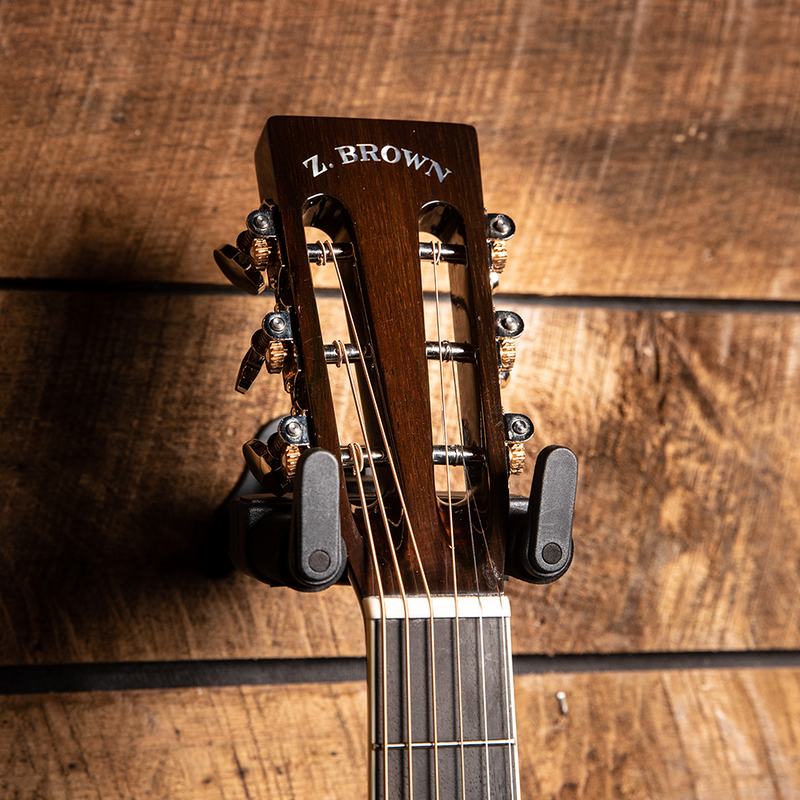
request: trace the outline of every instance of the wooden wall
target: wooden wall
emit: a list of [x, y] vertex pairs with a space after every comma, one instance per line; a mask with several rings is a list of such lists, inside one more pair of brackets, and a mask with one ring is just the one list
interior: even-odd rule
[[[242, 469], [240, 446], [265, 421], [289, 409], [278, 380], [264, 379], [244, 398], [232, 391], [232, 379], [264, 303], [226, 290], [210, 251], [235, 235], [258, 200], [251, 152], [268, 115], [295, 114], [413, 118], [471, 123], [479, 132], [487, 207], [513, 216], [518, 230], [497, 302], [524, 315], [527, 330], [505, 404], [535, 420], [537, 448], [555, 441], [572, 447], [581, 461], [575, 564], [565, 579], [549, 587], [511, 586], [524, 797], [535, 798], [800, 798], [800, 409], [800, 10], [791, 0], [707, 2], [396, 2], [281, 0], [7, 2], [0, 10], [0, 794], [16, 798], [365, 798], [365, 685], [358, 677], [363, 638], [356, 601], [345, 587], [312, 597], [267, 588], [239, 575], [210, 580], [198, 569], [197, 553], [210, 517]], [[258, 659], [259, 680], [236, 677], [249, 659]], [[545, 655], [561, 656], [559, 671], [548, 671]], [[568, 715], [559, 712], [558, 691], [567, 693]]]

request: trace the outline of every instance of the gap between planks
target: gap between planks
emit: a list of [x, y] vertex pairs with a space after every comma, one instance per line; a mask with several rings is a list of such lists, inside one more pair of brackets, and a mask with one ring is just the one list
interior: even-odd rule
[[[789, 314], [800, 313], [800, 301], [758, 299], [618, 295], [541, 295], [498, 291], [493, 295], [495, 302], [525, 304], [544, 307], [589, 308], [630, 311], [665, 311], [685, 313], [744, 313]], [[0, 278], [0, 291], [69, 292], [182, 296], [243, 296], [240, 289], [226, 284], [204, 283], [131, 281], [127, 282], [113, 282], [86, 280], [22, 278]], [[319, 299], [337, 299], [339, 290], [321, 287], [315, 293]], [[434, 292], [423, 292], [426, 300], [435, 301]]]
[[[176, 661], [0, 666], [0, 695], [179, 688], [334, 683], [366, 680], [366, 662], [364, 658], [333, 658]], [[513, 657], [515, 675], [559, 673], [568, 674], [610, 672], [640, 672], [721, 669], [772, 669], [800, 667], [800, 650], [784, 651], [752, 651], [582, 654], [549, 656], [543, 655], [522, 655]]]

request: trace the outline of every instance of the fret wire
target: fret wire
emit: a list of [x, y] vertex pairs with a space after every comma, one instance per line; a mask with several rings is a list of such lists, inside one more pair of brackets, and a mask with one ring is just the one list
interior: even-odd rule
[[[508, 653], [509, 621], [500, 608], [508, 609], [507, 599], [491, 595], [482, 600], [491, 617], [483, 616], [487, 695], [497, 701], [490, 705], [488, 736], [481, 720], [479, 669], [479, 618], [472, 608], [461, 622], [462, 648], [462, 668], [471, 676], [465, 686], [463, 736], [459, 735], [456, 702], [447, 703], [447, 719], [441, 716], [439, 733], [441, 770], [440, 796], [451, 800], [461, 797], [459, 767], [462, 749], [465, 754], [468, 797], [483, 800], [486, 796], [485, 742], [489, 741], [491, 796], [494, 800], [518, 800], [516, 761], [508, 759], [507, 754], [516, 752], [516, 726], [507, 727], [508, 712], [513, 713], [513, 699], [508, 694], [509, 668], [502, 655]], [[428, 620], [418, 616], [412, 631], [413, 684], [416, 714], [414, 725], [415, 798], [434, 798], [433, 742], [429, 714], [427, 733], [421, 713], [425, 695], [430, 699], [430, 676], [426, 659], [422, 655], [428, 651]], [[407, 778], [406, 759], [408, 748], [405, 724], [398, 725], [394, 709], [405, 701], [397, 691], [403, 683], [402, 630], [404, 621], [400, 617], [387, 620], [388, 661], [390, 717], [388, 758], [392, 791], [400, 777]], [[444, 697], [455, 701], [454, 641], [440, 653], [437, 647], [437, 666], [450, 674], [449, 681], [444, 684]], [[376, 598], [364, 598], [362, 603], [369, 630], [380, 636], [378, 623], [380, 610]], [[446, 641], [455, 624], [451, 601], [449, 612], [445, 604], [442, 610], [445, 616], [436, 620], [437, 640]], [[385, 760], [376, 751], [382, 749], [381, 736], [374, 734], [370, 737], [371, 764], [379, 770], [372, 774], [381, 782], [380, 766]], [[394, 600], [399, 610], [400, 598], [386, 597], [388, 608]], [[501, 705], [507, 699], [512, 704], [510, 708]], [[466, 600], [477, 601], [477, 597], [467, 595]], [[378, 648], [373, 644], [369, 652], [377, 652]], [[371, 696], [376, 699], [375, 690], [371, 688]]]
[[[484, 747], [487, 743], [492, 746], [499, 746], [506, 747], [509, 745], [517, 745], [516, 738], [499, 738], [501, 739], [481, 740], [471, 740], [439, 741], [438, 743], [428, 742], [413, 742], [411, 746], [414, 748], [443, 748], [448, 747], [452, 748], [459, 747]], [[389, 749], [403, 749], [408, 747], [408, 743], [404, 742], [387, 744]], [[378, 743], [373, 743], [372, 748], [375, 751], [382, 749], [382, 745]]]

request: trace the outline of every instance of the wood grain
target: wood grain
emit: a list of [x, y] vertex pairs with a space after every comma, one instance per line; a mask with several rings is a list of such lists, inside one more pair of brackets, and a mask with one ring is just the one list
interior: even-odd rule
[[[0, 600], [0, 664], [363, 654], [363, 631], [355, 598], [347, 587], [309, 596], [265, 587], [241, 575], [211, 580], [198, 571], [195, 559], [212, 511], [224, 498], [242, 469], [240, 447], [264, 421], [289, 411], [278, 377], [262, 376], [246, 397], [231, 389], [236, 367], [264, 311], [263, 300], [177, 295], [6, 292], [0, 296]], [[533, 449], [555, 442], [572, 447], [580, 461], [575, 563], [567, 577], [547, 588], [510, 583], [516, 652], [613, 652], [797, 648], [798, 464], [800, 323], [795, 315], [644, 312], [515, 306], [528, 325], [504, 406], [530, 415], [537, 427]], [[526, 492], [531, 468], [511, 489]]]
[[679, 5], [670, 1], [575, 4], [510, 0], [488, 10], [477, 0], [455, 4], [349, 2], [184, 2], [105, 4], [74, 0], [67, 5], [37, 0], [0, 5], [0, 126], [0, 229], [0, 276], [14, 277], [223, 282], [207, 265], [210, 249], [236, 236], [246, 213], [258, 202], [251, 154], [266, 118], [277, 113], [461, 121], [477, 126], [481, 146], [487, 206], [515, 217], [520, 267], [503, 280], [507, 291], [539, 293], [653, 295], [795, 299], [799, 298], [800, 210], [796, 197], [800, 179], [800, 12], [792, 1]]
[[[366, 798], [366, 686], [361, 683], [340, 684], [0, 697], [0, 790], [7, 796], [56, 798], [147, 797], [175, 800], [203, 798]], [[522, 676], [515, 679], [523, 797], [599, 800], [625, 798], [716, 800], [722, 796], [765, 800], [796, 797], [800, 792], [800, 762], [797, 755], [800, 736], [800, 673], [795, 670], [696, 671]], [[555, 693], [564, 691], [569, 714], [561, 715]]]
[[[11, 293], [2, 294], [2, 449], [2, 544], [0, 660], [6, 663], [237, 657], [247, 653], [334, 652], [339, 640], [347, 652], [363, 649], [354, 596], [344, 588], [299, 600], [287, 590], [273, 592], [242, 575], [216, 580], [201, 574], [196, 559], [215, 507], [223, 501], [244, 467], [240, 448], [268, 418], [289, 412], [288, 399], [276, 379], [243, 398], [232, 389], [238, 363], [265, 310], [263, 301], [111, 294]], [[328, 643], [317, 652], [313, 641]]]
[[[800, 519], [797, 490], [790, 487], [799, 468], [797, 448], [800, 332], [795, 315], [646, 313], [529, 307], [522, 311], [527, 323], [517, 357], [526, 372], [514, 377], [504, 399], [507, 409], [522, 409], [539, 425], [535, 441], [540, 447], [555, 442], [570, 446], [579, 457], [579, 484], [575, 524], [576, 557], [569, 575], [537, 595], [512, 583], [517, 639], [551, 653], [563, 650], [706, 650], [796, 646], [797, 613], [796, 552]], [[512, 483], [512, 489], [525, 492], [526, 479]]]
[[[555, 675], [517, 677], [517, 715], [522, 754], [523, 797], [599, 800], [626, 798], [715, 800], [726, 796], [763, 800], [796, 797], [800, 794], [800, 761], [797, 756], [800, 685], [796, 671], [787, 670], [702, 671]], [[561, 715], [555, 693], [564, 691], [569, 714]]]

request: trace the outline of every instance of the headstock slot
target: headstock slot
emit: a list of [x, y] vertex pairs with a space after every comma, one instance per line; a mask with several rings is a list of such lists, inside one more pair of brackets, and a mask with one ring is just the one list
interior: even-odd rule
[[[431, 427], [435, 444], [450, 450], [480, 452], [483, 445], [479, 407], [475, 403], [476, 392], [475, 355], [470, 327], [460, 323], [465, 310], [469, 316], [470, 299], [466, 282], [466, 272], [471, 266], [465, 260], [448, 259], [443, 254], [443, 245], [454, 245], [463, 252], [466, 235], [463, 218], [457, 209], [447, 204], [434, 202], [425, 204], [419, 214], [420, 240], [432, 243], [432, 259], [421, 259], [422, 281], [426, 296], [425, 332], [430, 351], [428, 365], [431, 413]], [[467, 498], [474, 502], [475, 489], [485, 483], [485, 465], [473, 459], [469, 463], [453, 464], [444, 463], [434, 469], [437, 493], [441, 503], [463, 505]], [[458, 357], [458, 353], [472, 354], [472, 358]], [[455, 322], [459, 320], [459, 335], [456, 334]]]
[[[336, 271], [327, 242], [337, 244], [337, 252], [343, 249], [349, 253], [336, 259], [339, 270], [345, 280], [349, 296], [357, 298], [352, 251], [352, 224], [346, 209], [333, 197], [321, 194], [308, 199], [302, 210], [306, 242], [311, 245], [313, 254], [319, 254], [319, 258], [309, 257], [309, 264], [317, 305], [320, 310], [320, 330], [328, 366], [327, 373], [331, 391], [334, 401], [339, 442], [345, 447], [351, 442], [361, 439], [355, 402], [352, 397], [345, 369], [335, 368], [331, 356], [335, 357], [334, 341], [342, 341], [350, 348], [352, 360], [356, 360], [353, 333], [348, 323]], [[352, 302], [350, 308], [359, 321], [359, 338], [366, 336], [361, 302]]]
[[[331, 301], [321, 327], [325, 348], [330, 386], [337, 403], [335, 414], [341, 454], [352, 512], [362, 536], [372, 539], [380, 561], [386, 567], [394, 561], [389, 548], [399, 549], [408, 538], [404, 508], [402, 480], [394, 464], [393, 424], [383, 400], [381, 373], [374, 358], [374, 343], [360, 277], [360, 271], [352, 236], [352, 222], [346, 210], [335, 197], [319, 195], [307, 201], [303, 215], [307, 240], [320, 231], [325, 237], [316, 242], [320, 255], [317, 264], [311, 264], [315, 283], [337, 287], [317, 292]], [[344, 244], [345, 255], [337, 257], [332, 246]], [[333, 363], [328, 357], [330, 349], [338, 355]], [[354, 452], [359, 455], [357, 465], [352, 457]]]

